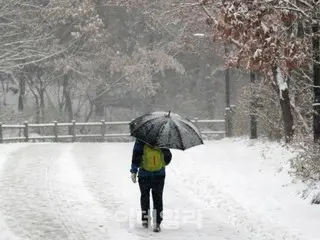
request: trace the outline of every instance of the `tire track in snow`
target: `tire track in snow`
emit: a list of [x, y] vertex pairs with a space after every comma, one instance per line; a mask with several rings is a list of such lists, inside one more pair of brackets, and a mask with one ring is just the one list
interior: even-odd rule
[[51, 179], [48, 184], [48, 191], [57, 214], [68, 232], [68, 239], [73, 240], [100, 239], [104, 239], [108, 238], [108, 233], [106, 229], [100, 227], [102, 222], [106, 221], [103, 209], [98, 205], [86, 190], [83, 185], [82, 178], [71, 154], [73, 145], [69, 144], [60, 145], [61, 150], [63, 150], [63, 154], [53, 163], [51, 167], [55, 171], [48, 171], [48, 179]]
[[[57, 156], [57, 152], [52, 150], [46, 145], [37, 146], [26, 145], [26, 146], [12, 153], [3, 167], [3, 171], [0, 177], [0, 187], [1, 191], [0, 206], [1, 211], [5, 217], [6, 224], [14, 234], [22, 239], [66, 239], [67, 235], [62, 228], [59, 223], [54, 217], [53, 212], [50, 206], [50, 202], [46, 194], [45, 176], [44, 165], [50, 160], [50, 156]], [[39, 156], [36, 153], [46, 153]]]
[[[0, 181], [1, 196], [0, 201], [0, 209], [5, 217], [6, 223], [15, 235], [24, 240], [62, 240], [77, 240], [92, 239], [99, 240], [110, 239], [108, 232], [108, 212], [98, 204], [83, 185], [81, 173], [79, 173], [75, 162], [71, 153], [74, 145], [68, 144], [33, 144], [25, 147], [13, 153], [4, 166], [4, 170], [1, 176]], [[120, 235], [118, 236], [113, 236], [112, 239], [125, 239]]]
[[[1, 208], [1, 204], [0, 207], [0, 232], [1, 240], [21, 240], [21, 238], [15, 235], [15, 234], [8, 226], [5, 220], [5, 216], [2, 213]], [[22, 147], [21, 144], [8, 145], [6, 144], [0, 146], [0, 180], [3, 173], [2, 170], [2, 168], [4, 164], [8, 159], [7, 159], [10, 154], [18, 149]], [[2, 192], [0, 187], [0, 199], [3, 198], [1, 195]]]
[[[68, 212], [68, 216], [74, 217], [69, 220], [73, 221], [78, 227], [77, 231], [78, 235], [73, 239], [77, 240], [82, 238], [85, 239], [94, 239], [100, 240], [104, 239], [121, 240], [129, 238], [133, 240], [136, 238], [127, 232], [121, 230], [120, 226], [116, 223], [115, 223], [112, 215], [110, 209], [116, 208], [116, 204], [111, 196], [107, 200], [108, 204], [108, 208], [103, 206], [93, 197], [91, 192], [86, 188], [86, 180], [82, 171], [82, 170], [77, 163], [77, 155], [74, 154], [80, 150], [78, 149], [86, 149], [85, 145], [76, 143], [71, 145], [64, 152], [63, 156], [60, 157], [61, 163], [59, 165], [61, 169], [56, 172], [60, 173], [55, 178], [58, 186], [57, 190], [61, 190], [64, 195], [60, 199], [56, 199], [56, 202], [64, 201], [60, 206], [60, 210]], [[87, 150], [91, 155], [95, 152], [88, 148]], [[68, 202], [63, 200], [68, 199]]]
[[[111, 224], [111, 228], [114, 230], [112, 236], [129, 233], [124, 228], [130, 227], [128, 221], [116, 221], [118, 216], [128, 214], [128, 209], [123, 210], [124, 200], [121, 196], [124, 189], [118, 186], [119, 180], [111, 177], [118, 174], [117, 170], [112, 162], [112, 156], [107, 159], [103, 157], [105, 148], [104, 149], [105, 144], [80, 144], [74, 148], [73, 155], [74, 155], [79, 168], [80, 168], [84, 178], [84, 182], [87, 188], [99, 203], [108, 213], [108, 217], [109, 221], [105, 224]], [[131, 238], [135, 236], [127, 235]], [[90, 151], [85, 150], [90, 148]], [[123, 151], [122, 147], [121, 151]]]

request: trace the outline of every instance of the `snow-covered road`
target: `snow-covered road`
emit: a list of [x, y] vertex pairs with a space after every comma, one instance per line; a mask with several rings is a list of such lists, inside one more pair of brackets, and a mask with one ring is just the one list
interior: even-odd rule
[[320, 239], [316, 232], [320, 224], [319, 216], [320, 210], [295, 196], [297, 187], [290, 185], [283, 188], [283, 184], [290, 184], [290, 179], [284, 171], [279, 173], [279, 167], [284, 166], [291, 155], [275, 144], [269, 144], [269, 149], [262, 148], [259, 143], [249, 146], [251, 142], [240, 140], [223, 140], [207, 144], [184, 152], [174, 150], [172, 163], [168, 168], [164, 196], [164, 220], [161, 234], [140, 228], [139, 193], [138, 185], [131, 182], [129, 171], [133, 143], [105, 143], [101, 144], [87, 143], [63, 144], [13, 144], [0, 146], [0, 240], [95, 240], [110, 239], [114, 240], [131, 239], [157, 239], [176, 240], [185, 239], [246, 240], [250, 239], [261, 240], [270, 239], [311, 240]]

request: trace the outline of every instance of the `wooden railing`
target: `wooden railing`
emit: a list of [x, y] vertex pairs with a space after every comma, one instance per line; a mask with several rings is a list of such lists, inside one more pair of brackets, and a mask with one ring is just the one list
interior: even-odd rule
[[[98, 141], [104, 142], [107, 138], [124, 137], [130, 137], [129, 128], [129, 121], [107, 122], [103, 120], [99, 122], [79, 122], [73, 121], [70, 123], [61, 123], [55, 122], [51, 123], [37, 124], [30, 123], [26, 121], [24, 124], [2, 124], [0, 121], [0, 143], [16, 141], [28, 142], [31, 141], [43, 141], [47, 140], [55, 142], [65, 141], [67, 140], [73, 142], [80, 140], [78, 139], [92, 138]], [[210, 124], [225, 123], [225, 120], [203, 120], [195, 119], [191, 121], [194, 122], [200, 130], [202, 135], [225, 135], [225, 131], [201, 131], [201, 124]], [[123, 133], [108, 133], [106, 128], [110, 126], [127, 126], [127, 132]], [[78, 127], [92, 127], [99, 128], [98, 133], [77, 134]], [[30, 133], [35, 131], [29, 131], [33, 128], [42, 129], [52, 133], [52, 135], [45, 134], [43, 135], [30, 135]], [[19, 136], [5, 136], [5, 131], [9, 130], [19, 130]], [[67, 127], [69, 130], [64, 130], [60, 135], [61, 127]], [[48, 128], [51, 128], [50, 132]], [[65, 134], [66, 131], [69, 134]]]

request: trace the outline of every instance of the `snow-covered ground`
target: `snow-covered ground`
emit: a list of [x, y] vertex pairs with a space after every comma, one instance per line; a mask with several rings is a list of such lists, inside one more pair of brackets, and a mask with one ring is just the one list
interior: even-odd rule
[[218, 141], [213, 141], [187, 151], [173, 151], [173, 160], [168, 168], [164, 196], [164, 220], [161, 234], [140, 228], [139, 199], [138, 185], [131, 182], [129, 170], [133, 143], [91, 143], [57, 144], [42, 143], [0, 145], [0, 240], [95, 240], [154, 239], [177, 240], [183, 239], [248, 240], [285, 240], [319, 240], [318, 229], [320, 225], [320, 205], [310, 205], [310, 199], [303, 199], [297, 195], [303, 190], [303, 185], [292, 183], [292, 179], [288, 174], [290, 160], [295, 155], [276, 143], [238, 139], [226, 139]]

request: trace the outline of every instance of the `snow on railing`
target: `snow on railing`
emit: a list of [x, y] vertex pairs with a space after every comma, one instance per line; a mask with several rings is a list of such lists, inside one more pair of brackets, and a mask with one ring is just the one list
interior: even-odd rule
[[[48, 140], [58, 142], [65, 139], [70, 140], [73, 142], [86, 138], [92, 138], [98, 141], [105, 142], [107, 138], [114, 138], [119, 137], [124, 138], [131, 138], [129, 131], [126, 133], [107, 133], [107, 126], [125, 126], [129, 127], [130, 121], [121, 121], [107, 122], [103, 120], [99, 122], [79, 122], [73, 121], [70, 123], [58, 123], [56, 120], [52, 123], [46, 123], [36, 124], [25, 121], [24, 124], [2, 124], [0, 121], [0, 143], [15, 141], [22, 141], [27, 142], [31, 141]], [[201, 120], [196, 118], [190, 121], [196, 124], [200, 131], [202, 135], [225, 135], [225, 131], [217, 131], [201, 130], [199, 124], [208, 124], [225, 123], [225, 120]], [[78, 127], [99, 127], [98, 133], [83, 133], [77, 134]], [[30, 128], [35, 128], [44, 130], [44, 128], [47, 132], [50, 127], [53, 135], [47, 134], [44, 135], [36, 134], [30, 131]], [[21, 136], [11, 136], [11, 135], [6, 138], [4, 134], [6, 130], [18, 130]], [[64, 127], [68, 128], [67, 132], [63, 131], [63, 134], [59, 134], [59, 130]]]

